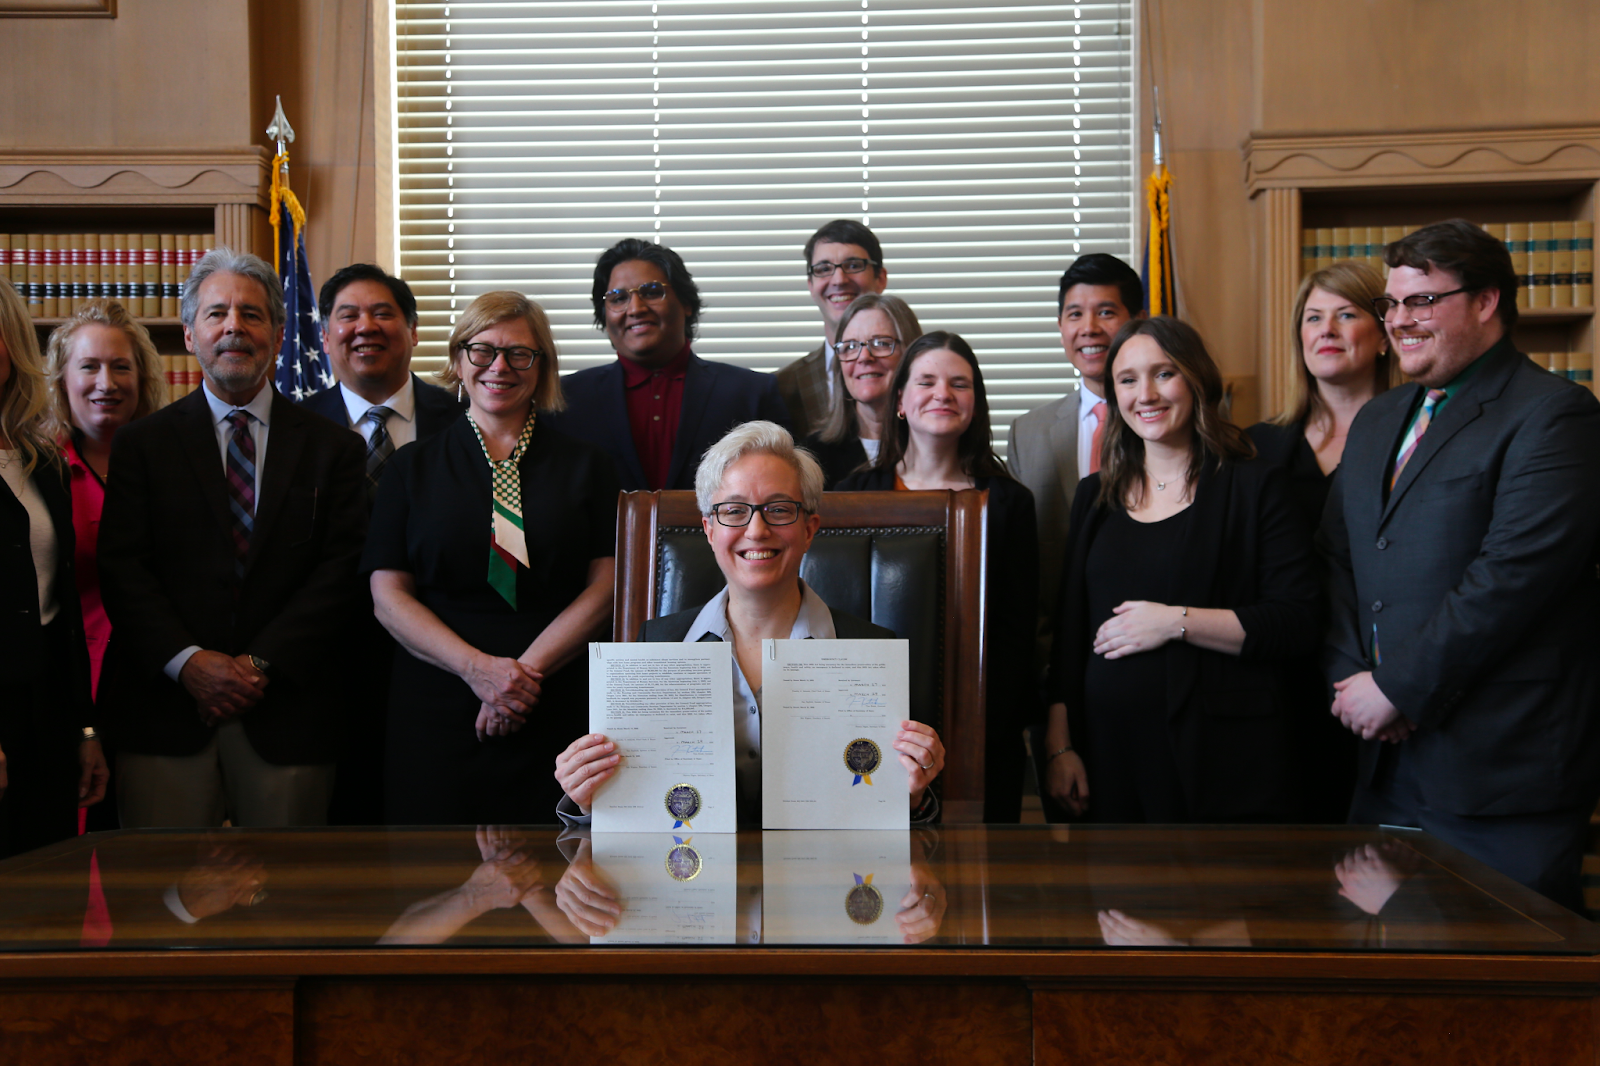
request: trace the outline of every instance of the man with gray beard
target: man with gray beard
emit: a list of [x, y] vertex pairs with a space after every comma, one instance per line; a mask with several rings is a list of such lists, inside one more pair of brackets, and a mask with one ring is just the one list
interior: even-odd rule
[[281, 286], [271, 267], [255, 256], [219, 247], [204, 257], [184, 284], [181, 311], [186, 345], [201, 365], [205, 386], [117, 435], [100, 534], [99, 559], [105, 604], [116, 631], [107, 655], [100, 693], [119, 753], [115, 777], [124, 827], [275, 826], [325, 824], [340, 717], [348, 705], [347, 668], [336, 651], [360, 603], [356, 568], [365, 532], [364, 455], [360, 437], [276, 394], [269, 380], [286, 324]]

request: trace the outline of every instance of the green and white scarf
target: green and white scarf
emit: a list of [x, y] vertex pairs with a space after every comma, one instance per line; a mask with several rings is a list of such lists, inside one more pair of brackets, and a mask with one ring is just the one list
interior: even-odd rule
[[470, 415], [466, 415], [490, 468], [492, 487], [491, 535], [487, 577], [489, 583], [514, 610], [517, 606], [516, 587], [516, 567], [519, 562], [524, 568], [530, 566], [525, 536], [521, 496], [519, 464], [532, 438], [537, 414], [531, 411], [515, 447], [506, 459], [496, 462], [490, 456], [481, 431]]

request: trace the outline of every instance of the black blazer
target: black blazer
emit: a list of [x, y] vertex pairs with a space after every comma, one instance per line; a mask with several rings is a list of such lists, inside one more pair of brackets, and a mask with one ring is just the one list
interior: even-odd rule
[[[646, 621], [641, 629], [639, 639], [644, 642], [682, 642], [704, 605]], [[829, 606], [829, 610], [838, 639], [895, 639], [894, 631]], [[701, 640], [718, 640], [715, 636], [708, 634]]]
[[[425, 439], [447, 427], [467, 408], [444, 388], [424, 383], [414, 372], [412, 376], [416, 407], [417, 440]], [[318, 392], [301, 402], [300, 406], [347, 428], [351, 428], [348, 410], [338, 384]]]
[[[752, 420], [769, 420], [788, 428], [790, 419], [774, 376], [700, 358], [691, 352], [684, 382], [682, 409], [666, 489], [693, 489], [695, 473], [703, 453], [733, 427]], [[598, 446], [611, 457], [623, 491], [649, 489], [633, 442], [627, 414], [621, 363], [614, 362], [576, 372], [561, 379], [566, 410], [542, 415], [540, 419], [567, 436]]]
[[[75, 571], [75, 537], [66, 463], [41, 461], [31, 477], [50, 514], [56, 542], [55, 592], [59, 607], [51, 632], [68, 642], [66, 650], [46, 647], [38, 599], [38, 583], [30, 546], [30, 528], [27, 510], [11, 492], [0, 485], [0, 677], [5, 690], [14, 695], [43, 680], [56, 697], [51, 706], [32, 709], [48, 713], [44, 720], [59, 727], [63, 742], [75, 742], [82, 726], [96, 725], [90, 693], [89, 665]], [[40, 677], [64, 656], [71, 667], [66, 676]], [[0, 711], [0, 729], [4, 729], [7, 713]], [[13, 704], [13, 698], [3, 698], [0, 703]], [[6, 712], [23, 708], [7, 706]]]
[[1314, 451], [1305, 436], [1305, 423], [1279, 425], [1263, 421], [1246, 430], [1258, 450], [1258, 458], [1266, 465], [1280, 469], [1285, 473], [1291, 499], [1300, 513], [1308, 534], [1313, 534], [1319, 524], [1333, 478], [1332, 474], [1323, 474]]
[[240, 718], [251, 742], [263, 759], [279, 765], [332, 762], [348, 692], [359, 673], [340, 651], [358, 610], [360, 588], [355, 574], [366, 524], [364, 452], [360, 438], [344, 426], [302, 409], [275, 392], [254, 536], [242, 579], [236, 577], [227, 489], [210, 409], [203, 388], [117, 432], [98, 548], [103, 597], [114, 628], [100, 688], [118, 741], [129, 752], [179, 756], [197, 753], [214, 731], [200, 721], [192, 696], [163, 673], [164, 664], [185, 647], [262, 656], [273, 670], [265, 698]]
[[[1600, 525], [1600, 406], [1589, 392], [1538, 367], [1503, 339], [1427, 428], [1393, 492], [1384, 492], [1393, 456], [1423, 389], [1415, 383], [1388, 391], [1368, 403], [1355, 419], [1323, 521], [1319, 544], [1327, 558], [1333, 615], [1324, 660], [1330, 682], [1370, 669], [1380, 690], [1418, 729], [1405, 743], [1428, 807], [1469, 816], [1535, 813], [1576, 804], [1592, 805], [1600, 788], [1600, 594], [1595, 571]], [[1371, 740], [1362, 745], [1362, 778], [1370, 781], [1382, 744]], [[1376, 623], [1381, 663], [1370, 652]]]
[[[801, 445], [817, 458], [824, 472], [824, 490], [833, 490], [845, 479], [867, 463], [868, 456], [858, 436], [852, 433], [840, 442], [826, 442], [816, 433], [805, 438]], [[889, 484], [892, 489], [892, 477]]]
[[[1287, 757], [1295, 702], [1284, 667], [1317, 649], [1324, 614], [1309, 536], [1290, 500], [1283, 472], [1255, 459], [1206, 467], [1197, 486], [1179, 566], [1180, 580], [1174, 602], [1185, 606], [1234, 610], [1246, 634], [1241, 654], [1234, 657], [1173, 640], [1159, 649], [1166, 675], [1166, 705], [1171, 745], [1187, 799], [1198, 821], [1289, 805], [1293, 773]], [[1072, 735], [1081, 736], [1085, 728], [1084, 681], [1095, 630], [1103, 619], [1088, 618], [1087, 558], [1109, 512], [1098, 504], [1101, 476], [1096, 472], [1081, 482], [1073, 505], [1049, 680], [1050, 702], [1066, 702]]]

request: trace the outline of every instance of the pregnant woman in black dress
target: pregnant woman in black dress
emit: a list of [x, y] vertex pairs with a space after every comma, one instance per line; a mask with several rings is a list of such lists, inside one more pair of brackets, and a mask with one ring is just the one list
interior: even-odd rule
[[541, 425], [538, 414], [561, 406], [555, 345], [543, 310], [516, 292], [483, 294], [463, 313], [450, 338], [450, 361], [440, 377], [471, 400], [467, 415], [436, 436], [404, 447], [386, 464], [363, 559], [379, 619], [399, 643], [390, 698], [386, 817], [391, 824], [546, 823], [561, 793], [547, 770], [557, 753], [587, 725], [587, 659], [579, 653], [610, 619], [612, 599], [617, 481], [605, 454]]

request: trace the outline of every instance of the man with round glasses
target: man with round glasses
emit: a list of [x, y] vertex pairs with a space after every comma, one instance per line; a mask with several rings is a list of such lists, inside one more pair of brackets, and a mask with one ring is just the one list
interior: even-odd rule
[[600, 446], [612, 459], [623, 490], [692, 489], [701, 454], [730, 428], [754, 419], [789, 422], [776, 380], [770, 375], [700, 358], [691, 349], [703, 304], [698, 287], [680, 256], [667, 246], [632, 238], [620, 241], [601, 255], [594, 270], [591, 297], [596, 328], [605, 332], [619, 358], [612, 363], [575, 372], [562, 380], [567, 409], [546, 416], [548, 423], [566, 435]]
[[1470, 222], [1454, 220], [1426, 226], [1386, 247], [1386, 294], [1374, 302], [1409, 383], [1370, 400], [1353, 422], [1319, 536], [1329, 564], [1332, 617], [1324, 659], [1333, 692], [1331, 712], [1364, 740], [1351, 821], [1418, 827], [1581, 914], [1581, 861], [1600, 786], [1600, 655], [1600, 593], [1595, 564], [1600, 525], [1600, 406], [1585, 389], [1536, 367], [1512, 342], [1517, 281], [1506, 246]]
[[804, 249], [806, 274], [810, 295], [823, 315], [825, 339], [815, 350], [777, 371], [778, 383], [798, 439], [820, 430], [827, 417], [833, 384], [832, 365], [841, 317], [854, 299], [865, 293], [883, 293], [888, 282], [880, 242], [868, 227], [852, 220], [842, 219], [825, 224], [810, 237]]

